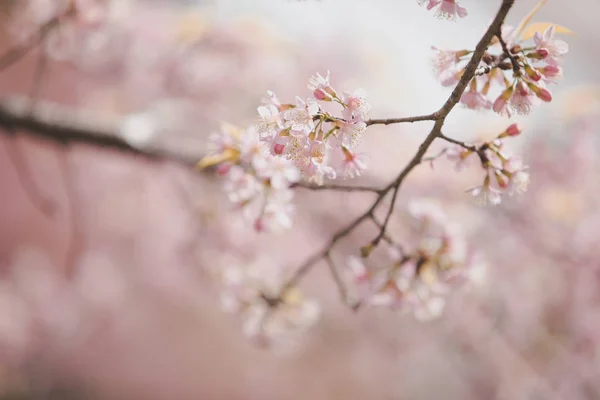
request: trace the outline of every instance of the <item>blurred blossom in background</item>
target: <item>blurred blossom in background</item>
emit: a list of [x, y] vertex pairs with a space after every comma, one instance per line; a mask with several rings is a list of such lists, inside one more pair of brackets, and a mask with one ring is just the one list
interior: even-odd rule
[[[564, 79], [553, 90], [554, 102], [536, 107], [529, 118], [515, 118], [525, 131], [510, 144], [529, 164], [530, 190], [495, 207], [477, 207], [464, 189], [479, 184], [481, 172], [467, 168], [458, 173], [445, 158], [416, 169], [404, 183], [389, 232], [403, 238], [411, 232], [406, 213], [411, 199], [432, 197], [486, 261], [481, 282], [450, 296], [441, 317], [425, 322], [384, 309], [362, 309], [355, 313], [343, 304], [323, 262], [299, 284], [307, 301], [295, 309], [290, 325], [320, 319], [287, 346], [270, 351], [247, 341], [242, 331], [253, 328], [228, 313], [244, 301], [231, 284], [243, 279], [237, 266], [252, 265], [251, 274], [259, 275], [273, 265], [296, 266], [330, 239], [331, 234], [372, 204], [372, 194], [297, 191], [293, 230], [278, 234], [261, 234], [237, 218], [217, 178], [171, 161], [149, 159], [82, 144], [63, 146], [19, 132], [0, 135], [0, 394], [1, 398], [200, 399], [594, 399], [600, 397], [600, 193], [600, 82], [597, 72], [600, 50], [595, 17], [600, 11], [597, 0], [582, 0], [568, 9], [564, 1], [550, 0], [535, 18], [572, 28]], [[119, 0], [102, 17], [105, 24], [95, 25], [92, 11], [86, 25], [69, 27], [53, 38], [49, 55], [37, 50], [0, 74], [1, 99], [32, 96], [87, 116], [83, 120], [114, 127], [127, 142], [142, 149], [159, 148], [193, 157], [205, 153], [208, 137], [224, 121], [244, 127], [256, 120], [256, 107], [271, 89], [284, 100], [311, 95], [306, 83], [313, 74], [330, 72], [336, 89], [365, 88], [372, 107], [370, 115], [378, 118], [427, 114], [444, 103], [451, 90], [438, 84], [430, 67], [431, 46], [451, 49], [474, 48], [501, 2], [462, 0], [470, 15], [456, 22], [438, 21], [415, 1], [373, 0], [221, 0], [181, 1]], [[368, 173], [356, 179], [361, 184], [384, 185], [405, 165], [430, 129], [425, 123], [369, 127], [361, 146], [370, 156]], [[443, 126], [446, 135], [470, 142], [490, 139], [506, 128], [507, 118], [457, 107]], [[28, 35], [31, 21], [18, 20], [22, 0], [2, 2], [0, 44], [4, 50]], [[341, 265], [377, 232], [366, 223], [339, 246], [334, 254]], [[537, 1], [518, 0], [506, 22], [515, 26]], [[39, 59], [47, 65], [40, 74]]]

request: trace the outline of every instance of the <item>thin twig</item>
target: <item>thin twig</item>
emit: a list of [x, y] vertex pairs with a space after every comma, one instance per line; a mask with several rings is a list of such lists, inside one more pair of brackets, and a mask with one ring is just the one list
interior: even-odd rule
[[520, 75], [520, 68], [519, 64], [517, 60], [511, 52], [507, 44], [503, 38], [501, 32], [501, 26], [496, 33], [496, 37], [498, 38], [505, 56], [509, 59], [512, 65], [513, 71], [515, 77]]
[[367, 126], [378, 124], [388, 125], [392, 124], [401, 123], [412, 123], [422, 121], [434, 121], [441, 118], [434, 113], [432, 114], [419, 116], [398, 118], [378, 119], [371, 119], [366, 121]]
[[334, 262], [329, 252], [325, 257], [327, 263], [332, 277], [338, 289], [340, 297], [345, 304], [349, 305], [349, 299], [347, 290], [346, 286], [338, 272]]
[[350, 186], [331, 184], [325, 184], [321, 185], [313, 184], [305, 182], [299, 182], [292, 185], [291, 188], [300, 188], [317, 191], [328, 190], [334, 191], [351, 192], [369, 192], [378, 193], [382, 190], [380, 188], [368, 186]]
[[476, 152], [478, 150], [476, 146], [468, 144], [465, 142], [454, 139], [444, 135], [443, 133], [440, 133], [438, 137], [444, 140], [457, 145], [471, 151]]

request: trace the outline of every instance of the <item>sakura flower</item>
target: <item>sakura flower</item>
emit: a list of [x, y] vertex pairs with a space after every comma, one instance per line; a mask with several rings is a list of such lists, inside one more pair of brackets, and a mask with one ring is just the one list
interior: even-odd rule
[[223, 288], [221, 295], [222, 304], [227, 312], [239, 314], [242, 320], [242, 331], [247, 338], [257, 344], [265, 346], [271, 346], [282, 343], [313, 325], [318, 318], [320, 312], [318, 304], [310, 299], [306, 299], [300, 291], [294, 287], [283, 290], [284, 280], [283, 271], [267, 260], [257, 260], [244, 266], [238, 261], [231, 262], [217, 271], [217, 275], [221, 277]]
[[314, 97], [318, 100], [325, 101], [330, 101], [338, 96], [335, 91], [332, 87], [330, 83], [330, 71], [327, 71], [326, 77], [322, 76], [318, 73], [311, 77], [308, 85], [309, 89], [313, 92]]
[[366, 156], [361, 153], [354, 153], [349, 150], [345, 147], [342, 147], [344, 158], [342, 164], [341, 171], [341, 175], [348, 178], [354, 178], [361, 175], [361, 174], [366, 168]]
[[450, 71], [455, 71], [457, 63], [461, 56], [461, 52], [454, 51], [450, 50], [443, 50], [436, 47], [432, 45], [432, 49], [435, 53], [432, 59], [432, 65], [436, 76], [440, 76]]
[[296, 105], [295, 107], [285, 111], [283, 116], [285, 128], [289, 128], [292, 135], [299, 137], [306, 137], [315, 127], [313, 117], [318, 113], [319, 109], [318, 105], [310, 99], [306, 101], [296, 96]]
[[426, 5], [427, 10], [430, 10], [438, 6], [435, 16], [439, 18], [451, 20], [455, 20], [457, 16], [463, 18], [467, 16], [467, 12], [466, 8], [462, 7], [456, 0], [418, 0], [421, 5]]
[[341, 127], [337, 133], [337, 138], [339, 139], [340, 145], [345, 146], [349, 148], [353, 148], [360, 142], [362, 135], [366, 129], [366, 123], [363, 121], [358, 121], [353, 123], [343, 123]]
[[344, 92], [342, 98], [342, 103], [345, 107], [343, 111], [343, 117], [348, 121], [356, 122], [364, 120], [371, 108], [370, 104], [366, 101], [366, 91], [359, 89], [352, 93]]
[[292, 216], [294, 215], [295, 208], [291, 201], [293, 197], [293, 191], [289, 190], [279, 190], [270, 193], [268, 197], [265, 200], [265, 204], [261, 215], [255, 220], [255, 229], [258, 231], [280, 232], [291, 228], [293, 224]]
[[562, 56], [569, 51], [569, 47], [567, 43], [559, 39], [555, 39], [555, 26], [553, 25], [546, 29], [543, 33], [539, 32], [536, 32], [533, 39], [536, 45], [536, 49], [540, 50], [543, 49], [547, 51], [548, 55], [545, 59], [546, 62], [552, 65], [558, 65], [562, 59]]
[[527, 171], [528, 167], [524, 165], [521, 159], [517, 157], [512, 157], [504, 164], [504, 173], [508, 176], [509, 180], [507, 190], [509, 195], [520, 194], [526, 192], [530, 181], [529, 174]]
[[464, 92], [461, 98], [460, 102], [468, 108], [470, 109], [477, 110], [485, 109], [486, 110], [492, 108], [492, 103], [486, 96], [479, 92], [473, 89]]
[[488, 204], [493, 205], [497, 205], [501, 203], [501, 192], [497, 189], [493, 188], [488, 182], [482, 185], [471, 188], [466, 191], [474, 197], [476, 203], [480, 205], [486, 205]]
[[260, 106], [257, 108], [260, 118], [257, 127], [260, 137], [269, 137], [273, 136], [274, 131], [277, 131], [281, 129], [282, 125], [278, 108], [274, 105], [270, 104], [271, 105]]
[[556, 83], [556, 79], [557, 80], [563, 77], [563, 73], [562, 68], [554, 65], [546, 65], [545, 67], [539, 68], [538, 69], [542, 75], [546, 83]]
[[282, 157], [270, 156], [266, 156], [264, 157], [255, 157], [253, 161], [253, 166], [259, 178], [269, 180], [269, 184], [276, 189], [281, 189], [288, 188], [293, 183], [297, 182], [300, 178], [300, 171], [294, 166], [292, 162]]
[[534, 105], [539, 102], [535, 94], [528, 86], [524, 81], [520, 80], [517, 84], [513, 93], [510, 99], [510, 104], [511, 110], [517, 114], [522, 115], [529, 115]]
[[261, 193], [263, 189], [261, 184], [255, 177], [248, 173], [240, 166], [234, 165], [229, 170], [228, 174], [226, 175], [227, 179], [225, 186], [225, 191], [228, 193], [228, 197], [231, 202], [235, 204], [243, 205], [253, 199], [257, 194]]
[[458, 172], [470, 164], [474, 157], [470, 156], [474, 154], [472, 151], [465, 149], [461, 146], [457, 145], [452, 145], [446, 149], [445, 155], [447, 159], [455, 163], [455, 168]]

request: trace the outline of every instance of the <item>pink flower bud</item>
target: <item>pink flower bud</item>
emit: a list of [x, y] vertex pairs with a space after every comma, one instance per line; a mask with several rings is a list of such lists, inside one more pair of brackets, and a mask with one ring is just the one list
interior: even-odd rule
[[562, 76], [562, 68], [552, 65], [547, 65], [541, 70], [543, 74], [547, 77], [557, 77]]
[[217, 174], [222, 176], [227, 174], [230, 170], [232, 165], [231, 163], [222, 163], [224, 164], [219, 164], [216, 169]]
[[315, 89], [313, 93], [314, 97], [318, 100], [322, 101], [326, 101], [331, 100], [324, 90], [320, 89]]
[[285, 146], [284, 144], [280, 144], [276, 143], [273, 148], [273, 150], [274, 154], [281, 155], [283, 152], [285, 148]]
[[518, 123], [514, 123], [507, 128], [505, 132], [508, 136], [517, 136], [522, 132], [522, 128], [521, 127]]
[[503, 110], [507, 103], [507, 100], [504, 99], [501, 94], [495, 101], [493, 105], [493, 110], [497, 113], [501, 113], [502, 109]]
[[550, 91], [545, 88], [540, 87], [532, 83], [529, 83], [528, 86], [536, 95], [539, 98], [543, 101], [548, 102], [552, 101], [552, 95]]
[[541, 48], [536, 51], [532, 52], [526, 54], [526, 57], [529, 58], [537, 60], [542, 60], [548, 57], [549, 53], [547, 49]]
[[257, 218], [254, 224], [254, 227], [257, 232], [261, 232], [265, 231], [265, 227], [266, 229], [264, 222], [262, 218]]
[[552, 101], [552, 95], [550, 91], [544, 88], [542, 88], [538, 91], [540, 92], [536, 92], [537, 97], [546, 102], [548, 102]]
[[527, 65], [525, 66], [525, 70], [529, 78], [536, 82], [540, 80], [542, 78], [542, 74], [537, 70]]
[[508, 102], [512, 95], [514, 90], [513, 86], [512, 86], [508, 88], [495, 100], [495, 101], [493, 105], [493, 110], [497, 113], [501, 114], [505, 113], [506, 108]]

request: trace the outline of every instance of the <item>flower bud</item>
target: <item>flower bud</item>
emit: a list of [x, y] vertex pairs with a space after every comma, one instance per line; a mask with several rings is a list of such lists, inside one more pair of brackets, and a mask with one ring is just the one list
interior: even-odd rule
[[261, 218], [257, 218], [254, 224], [254, 227], [257, 232], [261, 232], [265, 231], [266, 228], [262, 216]]
[[505, 131], [498, 136], [498, 138], [503, 138], [508, 136], [513, 137], [517, 136], [522, 132], [522, 128], [518, 123], [514, 123], [507, 127]]
[[495, 171], [495, 175], [497, 183], [500, 188], [504, 189], [508, 187], [509, 182], [506, 176], [499, 172], [500, 171]]
[[225, 175], [230, 171], [232, 164], [230, 163], [221, 163], [223, 164], [219, 164], [216, 169], [217, 174], [221, 176]]
[[285, 145], [283, 144], [276, 143], [273, 148], [273, 150], [274, 154], [281, 155], [283, 152], [285, 148]]
[[546, 58], [549, 54], [548, 50], [544, 49], [545, 48], [541, 48], [533, 52], [527, 53], [525, 56], [528, 58], [539, 60], [542, 60]]
[[528, 83], [528, 86], [536, 95], [539, 98], [543, 101], [548, 102], [552, 101], [552, 95], [550, 91], [545, 88], [540, 87], [532, 83]]
[[364, 246], [360, 248], [361, 257], [366, 258], [371, 254], [375, 247], [373, 243], [369, 243], [369, 244]]
[[493, 110], [498, 113], [500, 113], [505, 106], [512, 95], [514, 90], [514, 86], [510, 86], [512, 87], [507, 88], [495, 101], [493, 105]]
[[550, 65], [548, 65], [543, 68], [539, 69], [544, 76], [549, 77], [561, 77], [563, 73], [562, 72], [562, 68], [558, 66]]
[[538, 81], [542, 78], [542, 74], [536, 69], [535, 69], [528, 65], [525, 65], [525, 71], [528, 77], [534, 81]]

